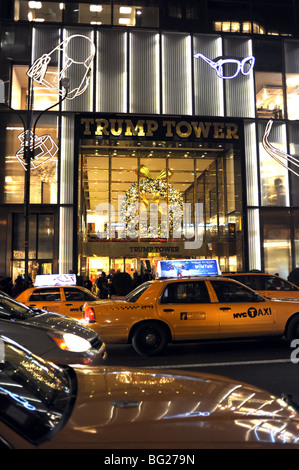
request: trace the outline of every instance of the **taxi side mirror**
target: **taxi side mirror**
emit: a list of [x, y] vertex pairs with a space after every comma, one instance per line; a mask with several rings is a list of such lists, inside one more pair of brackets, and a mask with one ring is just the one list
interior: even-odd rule
[[253, 299], [257, 302], [261, 302], [265, 301], [264, 297], [260, 296], [262, 295], [258, 293], [255, 294], [255, 299]]

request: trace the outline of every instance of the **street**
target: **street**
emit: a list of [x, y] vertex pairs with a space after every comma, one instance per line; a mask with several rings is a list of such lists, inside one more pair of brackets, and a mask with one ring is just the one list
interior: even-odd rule
[[286, 341], [281, 339], [260, 339], [256, 340], [246, 340], [234, 341], [170, 344], [161, 356], [153, 357], [143, 357], [138, 355], [131, 345], [107, 345], [108, 357], [105, 363], [111, 365], [134, 367], [151, 367], [158, 368], [162, 373], [164, 369], [195, 371], [202, 373], [221, 375], [238, 381], [242, 381], [256, 386], [276, 395], [289, 394], [298, 405], [299, 403], [299, 365], [291, 361], [291, 352], [297, 359], [296, 350], [290, 347]]

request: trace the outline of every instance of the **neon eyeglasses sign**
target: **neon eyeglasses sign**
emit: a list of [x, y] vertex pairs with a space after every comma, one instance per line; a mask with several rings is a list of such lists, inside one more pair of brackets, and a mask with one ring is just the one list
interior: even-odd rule
[[[213, 60], [210, 59], [201, 53], [194, 54], [194, 58], [202, 58], [206, 62], [216, 71], [216, 75], [220, 78], [225, 79], [232, 79], [236, 77], [240, 72], [244, 75], [249, 75], [253, 68], [255, 63], [255, 56], [248, 56], [242, 59], [232, 58], [227, 58], [223, 56], [217, 58]], [[225, 70], [223, 69], [225, 65]]]

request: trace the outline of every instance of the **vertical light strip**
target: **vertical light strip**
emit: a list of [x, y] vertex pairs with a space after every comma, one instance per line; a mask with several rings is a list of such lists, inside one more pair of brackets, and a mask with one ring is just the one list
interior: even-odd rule
[[98, 87], [96, 91], [96, 111], [101, 112], [123, 113], [127, 111], [126, 105], [127, 103], [127, 92], [128, 88], [127, 77], [128, 73], [127, 68], [127, 32], [120, 30], [109, 30], [103, 29], [98, 31], [97, 60], [97, 79]]
[[74, 164], [74, 116], [62, 116], [61, 143], [60, 171], [60, 204], [73, 204], [73, 186]]
[[126, 32], [124, 36], [124, 42], [123, 46], [124, 54], [124, 68], [124, 73], [123, 77], [124, 79], [122, 84], [124, 101], [123, 106], [125, 111], [123, 112], [128, 112], [128, 91], [126, 90], [129, 90], [128, 83], [129, 78], [128, 61], [128, 40], [129, 42], [128, 36], [128, 32]]
[[192, 72], [192, 39], [190, 33], [186, 39], [186, 51], [187, 71], [188, 69], [187, 76], [187, 80], [188, 92], [187, 90], [188, 97], [187, 110], [187, 114], [192, 115], [193, 113], [193, 100], [192, 91], [193, 87]]
[[[253, 71], [248, 75], [239, 74], [232, 80], [226, 80], [225, 86], [226, 100], [226, 115], [236, 117], [246, 117], [251, 118], [255, 117], [253, 87]], [[239, 57], [246, 58], [252, 51], [252, 41], [245, 38], [226, 37], [223, 39], [224, 51], [224, 56]]]
[[256, 142], [256, 130], [255, 123], [245, 122], [244, 125], [245, 154], [246, 176], [246, 180], [247, 202], [248, 206], [258, 206], [259, 202], [258, 169], [257, 155]]
[[68, 273], [73, 267], [72, 263], [73, 263], [73, 207], [60, 207], [59, 220], [59, 274]]
[[[133, 52], [132, 54], [133, 48], [133, 36], [130, 32], [129, 34], [128, 32], [129, 36], [127, 40], [129, 45], [129, 69], [127, 72], [127, 80], [129, 80], [128, 88], [129, 90], [129, 101], [127, 96], [126, 111], [128, 112], [132, 112], [131, 110], [132, 104], [131, 106], [132, 101], [132, 97], [134, 93], [134, 87], [133, 82], [134, 84], [133, 75]], [[130, 110], [128, 107], [128, 101], [130, 104]], [[125, 48], [126, 52], [127, 54], [127, 48]], [[127, 65], [127, 61], [126, 59], [126, 63]]]
[[[219, 99], [219, 116], [224, 116], [225, 111], [224, 100], [224, 82], [223, 80], [219, 80], [217, 81], [218, 85], [218, 89], [219, 97], [221, 97], [221, 99]], [[223, 51], [223, 42], [222, 37], [219, 37], [216, 42], [217, 52], [218, 54], [215, 56], [221, 56]]]
[[261, 270], [261, 255], [260, 232], [259, 209], [248, 209], [247, 213], [248, 227], [248, 251], [249, 259], [248, 257], [249, 270], [254, 269]]
[[[250, 101], [250, 115], [251, 117], [255, 117], [255, 90], [254, 77], [254, 73], [253, 70], [250, 74], [250, 81], [249, 85], [250, 89], [249, 91]], [[248, 54], [249, 56], [253, 56], [253, 50], [252, 41], [250, 38], [248, 48]]]
[[161, 64], [160, 57], [160, 52], [161, 48], [160, 47], [160, 43], [161, 37], [159, 33], [157, 33], [155, 37], [156, 43], [155, 47], [156, 51], [156, 56], [155, 54], [156, 60], [155, 66], [156, 68], [156, 81], [157, 85], [156, 92], [156, 110], [157, 108], [159, 114], [161, 111], [161, 101], [160, 97], [161, 93], [160, 94], [161, 84], [161, 78], [160, 62]]
[[[224, 116], [224, 87], [223, 80], [219, 79], [212, 68], [207, 63], [201, 59], [197, 59], [193, 57], [193, 70], [194, 74], [193, 83], [194, 90], [193, 94], [194, 98], [194, 114], [206, 116]], [[201, 52], [208, 57], [214, 58], [222, 55], [222, 41], [221, 37], [193, 34], [193, 53]]]
[[[69, 205], [73, 204], [74, 167], [74, 120], [73, 116], [63, 116], [62, 119], [61, 142], [60, 176], [60, 204]], [[59, 274], [70, 272], [68, 271], [73, 268], [72, 264], [73, 254], [73, 206], [69, 207], [60, 207], [60, 212], [59, 216], [60, 220], [59, 225]]]
[[160, 84], [161, 94], [160, 92], [162, 99], [160, 104], [161, 106], [161, 114], [165, 114], [165, 78], [164, 51], [164, 34], [160, 33], [160, 48], [161, 54], [160, 61], [161, 65], [160, 76], [161, 77]]
[[192, 113], [192, 77], [191, 73], [192, 69], [191, 64], [191, 41], [190, 34], [167, 32], [162, 34], [162, 80], [163, 106], [162, 110], [163, 114], [180, 115], [187, 115]]

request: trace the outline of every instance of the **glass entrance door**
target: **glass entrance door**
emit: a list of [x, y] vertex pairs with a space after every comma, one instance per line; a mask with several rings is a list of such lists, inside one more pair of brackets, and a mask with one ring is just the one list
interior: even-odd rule
[[243, 270], [243, 226], [240, 154], [232, 144], [216, 145], [208, 142], [204, 147], [200, 143], [113, 141], [80, 140], [79, 161], [79, 221], [78, 228], [79, 250], [79, 265], [85, 274], [92, 265], [93, 272], [105, 268], [107, 272], [117, 265], [117, 269], [129, 271], [140, 269], [141, 261], [145, 258], [154, 266], [157, 260], [163, 258], [217, 258], [223, 272]]

